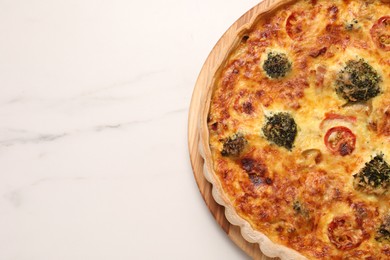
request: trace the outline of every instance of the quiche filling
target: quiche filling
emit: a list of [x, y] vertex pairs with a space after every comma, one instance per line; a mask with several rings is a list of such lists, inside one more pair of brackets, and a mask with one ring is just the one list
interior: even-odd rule
[[240, 217], [249, 222], [253, 229], [262, 232], [273, 241], [293, 249], [310, 259], [390, 259], [390, 45], [390, 4], [380, 0], [297, 0], [284, 5], [257, 20], [255, 24], [243, 34], [241, 40], [225, 60], [215, 78], [208, 118], [209, 137], [215, 175], [228, 199]]

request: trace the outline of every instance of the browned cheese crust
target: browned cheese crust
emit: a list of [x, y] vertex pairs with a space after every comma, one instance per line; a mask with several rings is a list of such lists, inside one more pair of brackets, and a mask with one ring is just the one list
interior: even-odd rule
[[[390, 210], [388, 186], [384, 184], [379, 188], [366, 189], [356, 184], [358, 173], [376, 156], [390, 164], [390, 49], [390, 18], [386, 21], [386, 16], [390, 15], [390, 4], [380, 0], [351, 1], [299, 0], [284, 6], [261, 18], [243, 35], [237, 46], [233, 49], [216, 75], [209, 113], [208, 122], [214, 173], [238, 215], [250, 223], [253, 229], [262, 232], [275, 242], [292, 248], [308, 258], [333, 259], [390, 259], [390, 240], [386, 239], [386, 227], [390, 229], [385, 223]], [[347, 99], [337, 91], [338, 81], [350, 83], [351, 79], [339, 73], [348, 66], [348, 61], [365, 62], [377, 73], [376, 85], [380, 92], [363, 100]], [[291, 147], [276, 142], [266, 135], [267, 123], [273, 115], [288, 114], [296, 124], [296, 134]], [[266, 61], [270, 54], [282, 54], [290, 62], [283, 68], [272, 72], [281, 73], [280, 77], [271, 76], [266, 71]], [[343, 143], [339, 143], [337, 138], [348, 139]], [[340, 131], [338, 138], [332, 131]]]

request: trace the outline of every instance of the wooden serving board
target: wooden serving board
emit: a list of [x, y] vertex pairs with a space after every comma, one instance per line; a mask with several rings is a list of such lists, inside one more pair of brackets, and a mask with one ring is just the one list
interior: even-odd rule
[[232, 241], [252, 258], [258, 260], [269, 260], [270, 258], [261, 253], [258, 244], [253, 244], [246, 241], [241, 235], [239, 227], [230, 224], [225, 217], [224, 208], [215, 202], [211, 193], [211, 184], [205, 178], [203, 172], [203, 159], [199, 153], [199, 117], [204, 104], [202, 104], [202, 96], [212, 82], [213, 77], [219, 66], [224, 59], [227, 53], [241, 31], [249, 25], [253, 23], [258, 14], [262, 13], [281, 0], [264, 0], [246, 13], [233, 24], [220, 39], [211, 52], [202, 68], [194, 89], [189, 112], [188, 133], [188, 141], [190, 157], [194, 176], [200, 191], [207, 205], [215, 219], [227, 234]]

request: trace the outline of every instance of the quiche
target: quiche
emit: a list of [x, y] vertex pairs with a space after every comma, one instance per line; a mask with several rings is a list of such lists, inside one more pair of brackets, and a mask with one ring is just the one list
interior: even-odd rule
[[259, 243], [268, 255], [291, 259], [305, 258], [312, 259], [390, 259], [390, 2], [382, 0], [299, 0], [282, 2], [257, 18], [249, 28], [241, 32], [215, 75], [209, 91], [204, 98], [206, 106], [201, 118], [202, 147], [206, 163], [207, 177], [213, 184], [217, 200], [225, 206], [231, 221], [243, 227], [243, 234], [249, 241]]

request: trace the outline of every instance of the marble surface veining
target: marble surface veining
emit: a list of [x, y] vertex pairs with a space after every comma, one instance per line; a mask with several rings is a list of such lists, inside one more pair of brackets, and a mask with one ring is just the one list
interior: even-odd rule
[[187, 151], [187, 115], [193, 87], [202, 65], [213, 46], [225, 30], [257, 1], [220, 0], [206, 1], [171, 0], [146, 2], [130, 0], [95, 1], [87, 0], [0, 0], [0, 259], [8, 260], [113, 259], [247, 259], [245, 255], [230, 242], [211, 216], [201, 197], [193, 178]]

